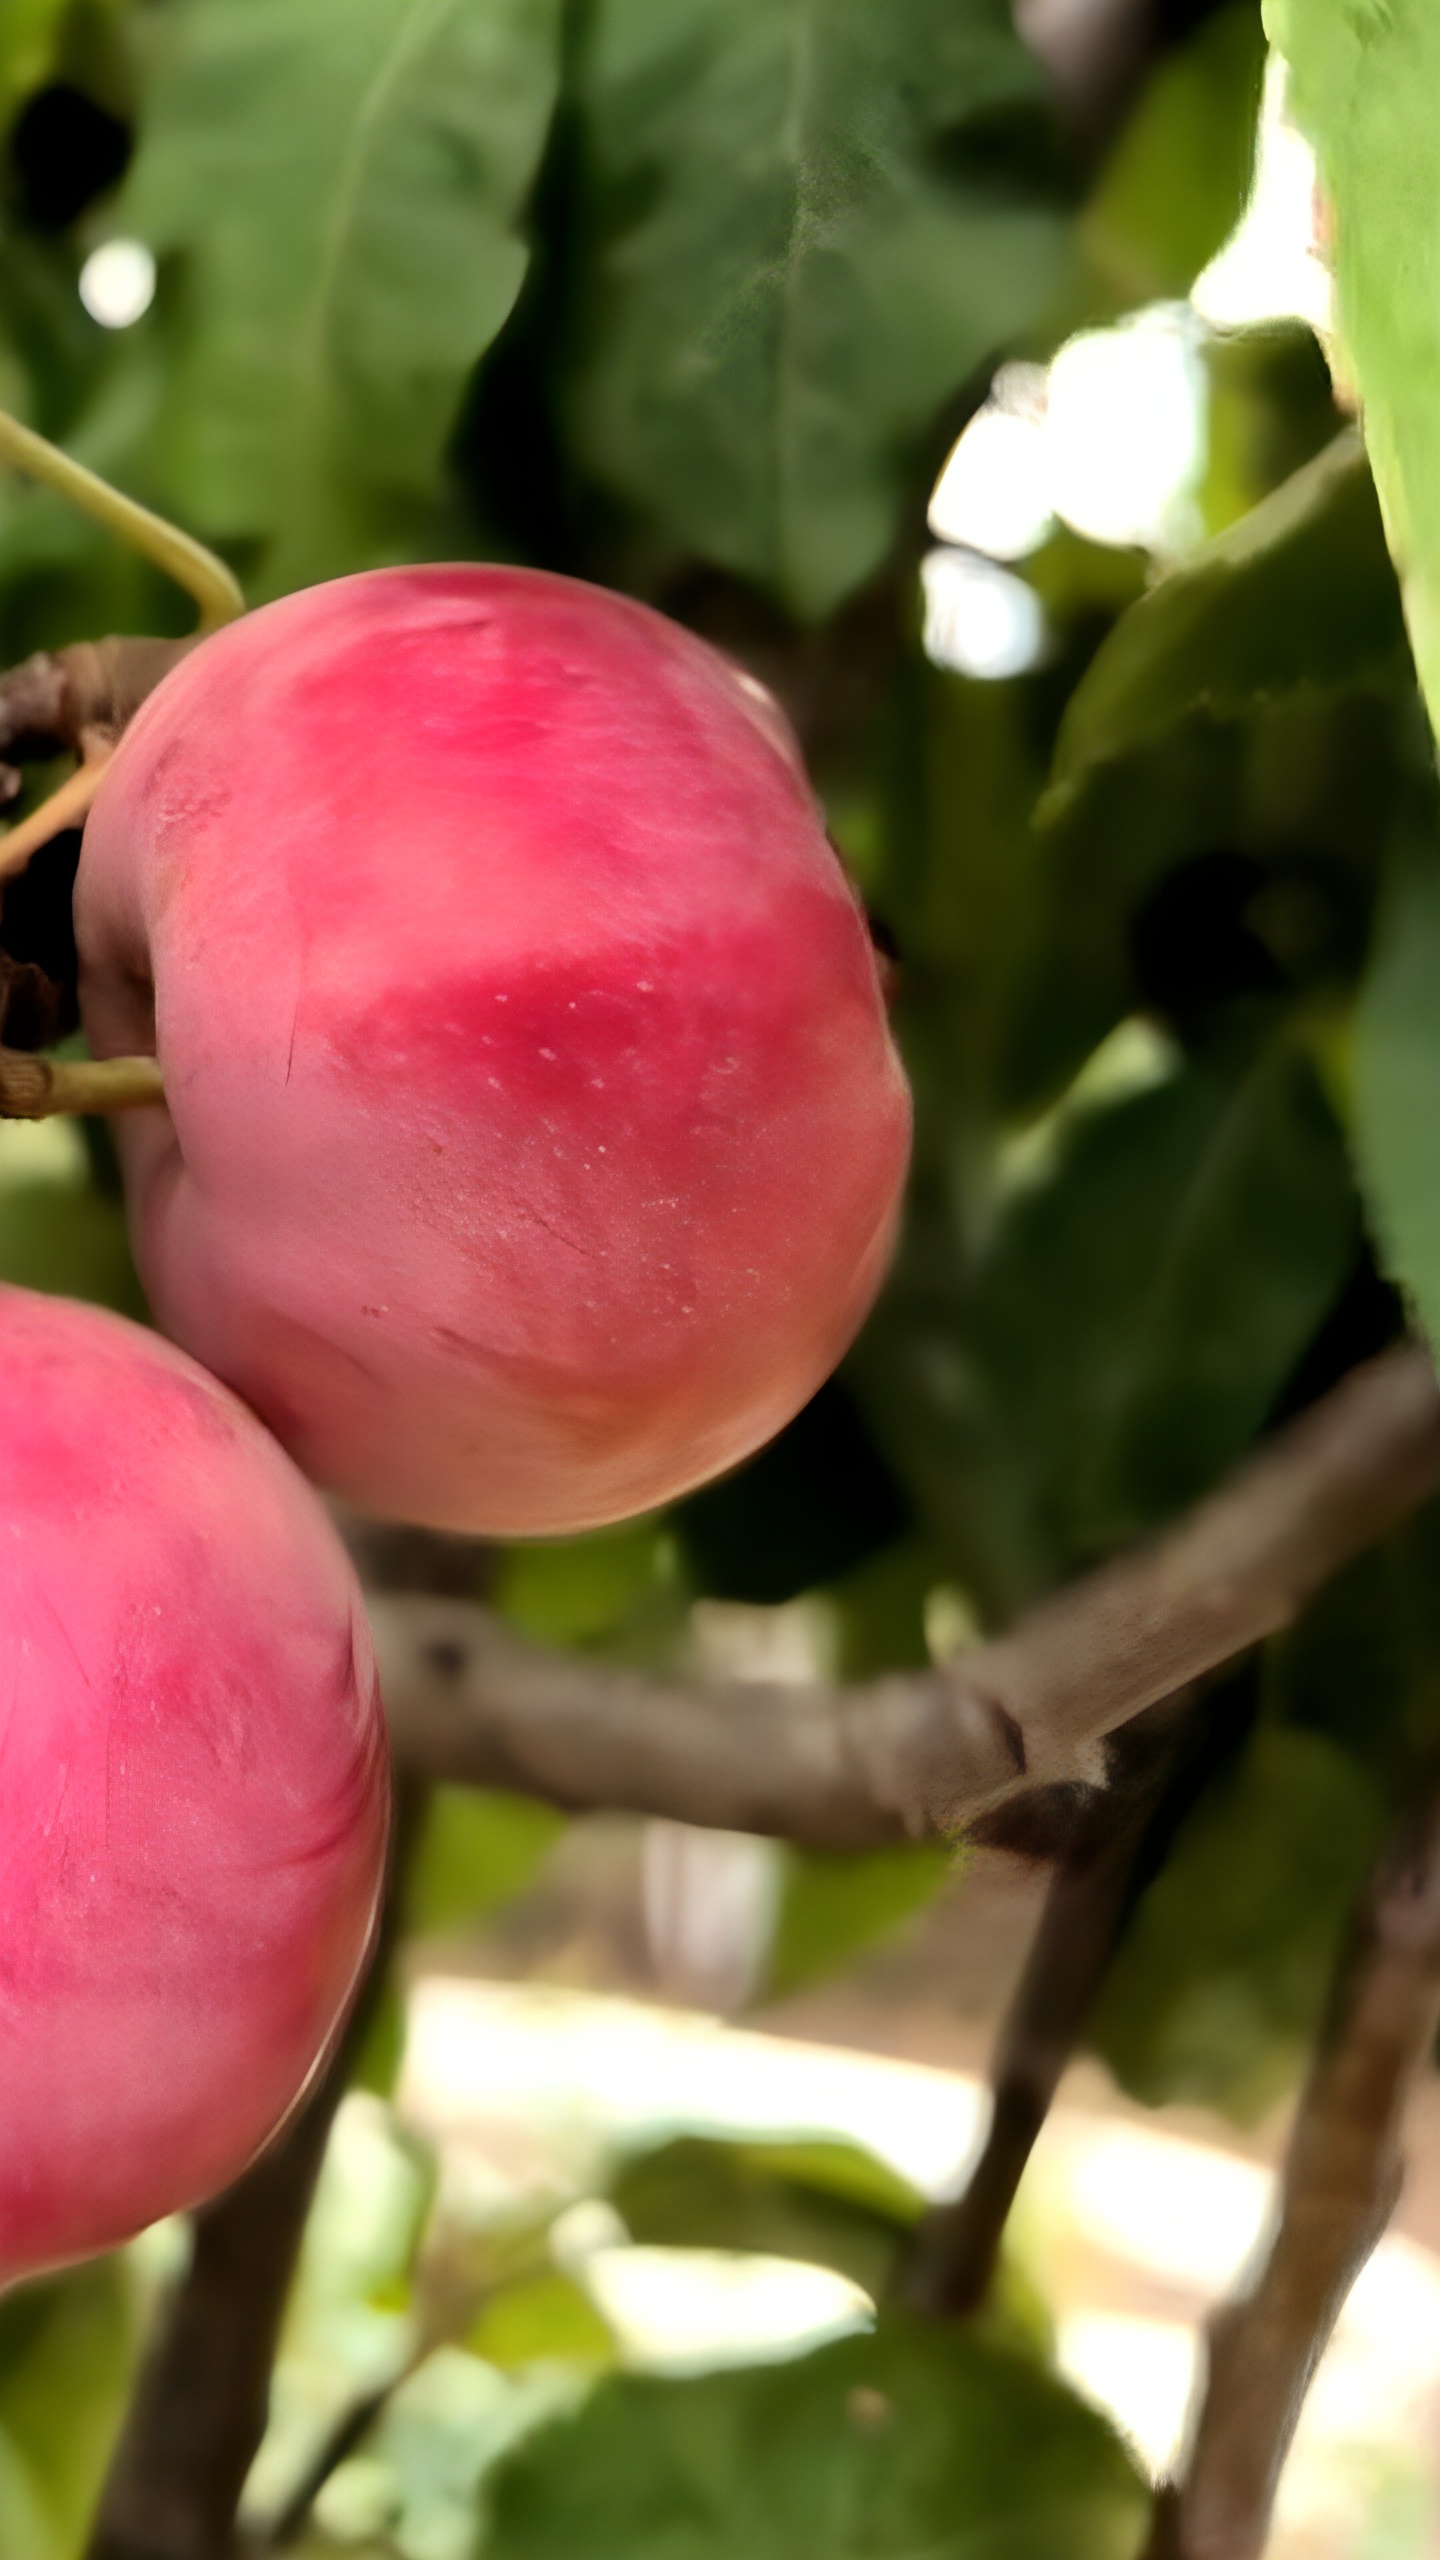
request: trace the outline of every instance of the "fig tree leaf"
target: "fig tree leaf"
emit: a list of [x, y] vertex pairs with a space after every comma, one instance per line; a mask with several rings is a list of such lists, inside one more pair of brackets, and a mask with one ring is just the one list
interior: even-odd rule
[[1387, 1267], [1403, 1287], [1431, 1340], [1440, 1347], [1440, 844], [1433, 823], [1418, 822], [1397, 848], [1378, 918], [1374, 949], [1359, 1009], [1353, 1084], [1354, 1136], [1362, 1183]]
[[153, 464], [173, 507], [212, 538], [268, 541], [265, 591], [411, 553], [439, 535], [443, 454], [469, 373], [510, 312], [526, 269], [523, 212], [549, 122], [557, 80], [558, 0], [185, 0], [152, 83], [138, 160], [114, 220], [174, 267], [169, 313], [178, 334]]
[[1150, 2495], [1106, 2420], [1030, 2359], [960, 2328], [893, 2321], [789, 2364], [678, 2381], [619, 2375], [604, 2380], [578, 2414], [538, 2432], [494, 2476], [487, 2560], [727, 2560], [975, 2560], [1135, 2560], [1146, 2530]]
[[565, 409], [580, 464], [690, 551], [769, 586], [800, 615], [821, 617], [879, 567], [891, 547], [927, 429], [984, 359], [1031, 322], [1056, 287], [1066, 247], [1037, 72], [998, 0], [599, 0], [580, 57], [577, 92], [582, 148], [580, 338]]
[[1399, 570], [1417, 667], [1433, 721], [1440, 719], [1440, 308], [1432, 284], [1440, 249], [1440, 181], [1436, 171], [1435, 130], [1440, 104], [1440, 16], [1428, 0], [1266, 0], [1266, 28], [1290, 66], [1290, 106], [1312, 143], [1331, 212], [1337, 317], [1347, 359], [1363, 403], [1365, 431], [1392, 552]]
[[1245, 0], [1210, 17], [1190, 41], [1164, 54], [1111, 153], [1081, 223], [1082, 244], [1119, 301], [1127, 306], [1187, 294], [1201, 270], [1221, 247], [1242, 213], [1250, 181], [1264, 61], [1263, 35], [1257, 8]]
[[1208, 1792], [1182, 1829], [1166, 1865], [1142, 1898], [1100, 1996], [1089, 2038], [1128, 2093], [1151, 2105], [1180, 2102], [1213, 2106], [1243, 2123], [1254, 2122], [1287, 2092], [1304, 2066], [1321, 2017], [1347, 1916], [1381, 1838], [1384, 1816], [1380, 1790], [1352, 1754], [1317, 1732], [1261, 1727], [1238, 1763]]
[[1232, 527], [1159, 581], [1122, 616], [1071, 695], [1057, 743], [1053, 784], [1041, 812], [1052, 819], [1066, 811], [1091, 768], [1137, 751], [1198, 709], [1218, 720], [1238, 718], [1268, 698], [1299, 686], [1326, 687], [1368, 679], [1403, 683], [1406, 659], [1400, 600], [1367, 461], [1357, 435], [1347, 431]]
[[110, 2256], [59, 2276], [19, 2288], [0, 2299], [0, 2548], [9, 2560], [78, 2560], [123, 2412], [138, 2336], [135, 2293], [124, 2259]]

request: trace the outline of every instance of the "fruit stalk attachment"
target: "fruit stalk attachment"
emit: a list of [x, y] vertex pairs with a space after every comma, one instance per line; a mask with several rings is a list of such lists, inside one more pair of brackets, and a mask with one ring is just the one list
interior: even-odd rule
[[227, 564], [200, 542], [118, 490], [35, 431], [0, 410], [0, 459], [68, 500], [170, 576], [197, 603], [200, 630], [207, 633], [240, 616], [246, 608], [242, 591]]
[[164, 1102], [159, 1062], [148, 1056], [117, 1057], [100, 1060], [63, 1060], [0, 1047], [0, 1119], [34, 1120], [52, 1116], [100, 1114]]

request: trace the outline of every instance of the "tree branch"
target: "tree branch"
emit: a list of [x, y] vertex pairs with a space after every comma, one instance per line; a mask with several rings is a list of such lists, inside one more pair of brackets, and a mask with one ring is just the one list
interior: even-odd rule
[[1000, 2029], [991, 2068], [991, 2116], [984, 2145], [962, 2195], [924, 2215], [902, 2281], [903, 2296], [916, 2310], [949, 2319], [979, 2310], [993, 2281], [1010, 2210], [1063, 2073], [1071, 2060], [1135, 1899], [1137, 1880], [1148, 1867], [1157, 1818], [1174, 1830], [1170, 1783], [1192, 1715], [1193, 1692], [1185, 1691], [1151, 1711], [1124, 1736], [1124, 1763], [1105, 1792], [1088, 1800], [1073, 1837], [1059, 1857], [1022, 1975]]
[[279, 2135], [236, 2183], [195, 2216], [192, 2258], [142, 2371], [109, 2473], [86, 2560], [233, 2560], [239, 2500], [267, 2424], [271, 2374], [288, 2294], [332, 2123], [383, 1994], [397, 1928], [397, 1882], [422, 1818], [423, 1790], [402, 1788], [397, 1797], [386, 1902], [368, 1974], [336, 2052], [310, 2096]]
[[1404, 1344], [1355, 1370], [1164, 1536], [1117, 1558], [1032, 1611], [1006, 1634], [945, 1666], [850, 1687], [693, 1686], [534, 1647], [473, 1602], [380, 1593], [371, 1605], [392, 1732], [401, 1762], [426, 1776], [525, 1791], [565, 1806], [622, 1808], [842, 1850], [949, 1834], [1026, 1786], [1103, 1777], [1100, 1738], [1291, 1622], [1328, 1576], [1406, 1517], [1440, 1483], [1440, 1385], [1426, 1351]]
[[1222, 2307], [1209, 2324], [1207, 2381], [1183, 2486], [1163, 2500], [1151, 2560], [1258, 2560], [1266, 2542], [1275, 2491], [1306, 2391], [1348, 2292], [1389, 2222], [1403, 2178], [1402, 2133], [1405, 2102], [1431, 2054], [1440, 2020], [1440, 1805], [1437, 1799], [1404, 1832], [1373, 1885], [1334, 2016], [1301, 2101], [1283, 2173], [1278, 2224], [1264, 2265], [1250, 2292]]

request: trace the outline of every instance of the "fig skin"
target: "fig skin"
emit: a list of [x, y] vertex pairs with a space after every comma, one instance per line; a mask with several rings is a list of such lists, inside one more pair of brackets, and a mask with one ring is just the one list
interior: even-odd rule
[[118, 1120], [136, 1260], [160, 1325], [251, 1402], [312, 1479], [372, 1512], [446, 1529], [509, 1535], [570, 1531], [646, 1510], [735, 1464], [776, 1432], [823, 1382], [864, 1318], [888, 1261], [908, 1153], [911, 1113], [863, 916], [826, 836], [792, 737], [765, 690], [688, 632], [617, 594], [525, 568], [459, 566], [369, 572], [283, 598], [211, 637], [164, 679], [123, 738], [87, 824], [76, 902], [85, 1026], [96, 1054], [157, 1053], [168, 1103]]
[[381, 1891], [389, 1812], [389, 1767], [374, 1658], [350, 1562], [314, 1493], [251, 1413], [181, 1352], [117, 1315], [4, 1286], [0, 1311], [0, 2284], [117, 2244], [161, 2215], [196, 2204], [234, 2179], [292, 2108], [337, 2035], [372, 1940]]

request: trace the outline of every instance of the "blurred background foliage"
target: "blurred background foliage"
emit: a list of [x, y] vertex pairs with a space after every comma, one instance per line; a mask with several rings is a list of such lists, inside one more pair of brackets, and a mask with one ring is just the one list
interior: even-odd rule
[[[655, 1663], [715, 1663], [757, 1609], [804, 1669], [861, 1677], [952, 1650], [1204, 1492], [1262, 1432], [1440, 1302], [1439, 866], [1433, 766], [1369, 471], [1311, 327], [1287, 314], [1216, 328], [1186, 300], [1246, 204], [1265, 56], [1252, 0], [1158, 12], [1158, 41], [1106, 117], [1082, 110], [1019, 40], [1002, 0], [9, 0], [0, 17], [0, 401], [227, 554], [255, 601], [321, 576], [417, 557], [513, 558], [627, 587], [745, 659], [787, 702], [835, 836], [899, 965], [895, 1020], [918, 1100], [914, 1178], [894, 1275], [842, 1375], [753, 1463], [667, 1514], [588, 1538], [469, 1556], [455, 1579], [537, 1640]], [[958, 2509], [997, 2554], [1127, 2560], [1144, 2527], [1138, 2477], [1110, 2431], [1058, 2381], [1019, 2276], [988, 2325], [953, 2334], [882, 2324], [788, 2366], [679, 2379], [618, 2373], [606, 2322], [539, 2220], [456, 2225], [384, 2101], [399, 2049], [398, 1999], [372, 2037], [316, 2210], [252, 2501], [274, 2521], [344, 2414], [373, 2408], [297, 2534], [374, 2555], [670, 2560], [944, 2549]], [[1331, 1587], [1267, 1655], [1135, 1915], [1094, 2020], [1094, 2045], [1131, 2094], [1256, 2115], [1292, 2086], [1317, 2023], [1348, 1902], [1384, 1821], [1440, 1750], [1440, 1522], [1426, 1514]], [[1193, 387], [1193, 461], [1165, 524], [1107, 533], [1062, 506], [994, 557], [926, 506], [966, 421], [1061, 397], [1057, 351], [1135, 327], [1171, 332]], [[11, 2560], [76, 2553], [140, 2328], [183, 2243], [168, 2236], [0, 2303], [0, 2545]], [[916, 2204], [875, 2165], [684, 2142], [594, 2175], [637, 2241], [753, 2248], [842, 2268], [879, 2293]], [[104, 1130], [0, 1131], [0, 1276], [141, 1310]], [[183, 602], [49, 495], [0, 485], [0, 647], [5, 659], [103, 631], [183, 628]], [[946, 1884], [949, 1850], [845, 1859], [785, 1853], [757, 1990], [792, 1987], [902, 1923]], [[565, 1826], [543, 1807], [440, 1789], [427, 1807], [403, 1905], [412, 1936], [470, 1925], [524, 1891]], [[75, 840], [59, 839], [4, 899], [6, 946], [65, 980]], [[1027, 646], [986, 658], [954, 600], [997, 595]]]

